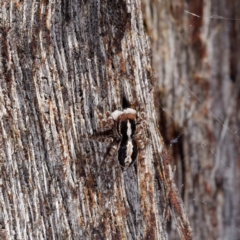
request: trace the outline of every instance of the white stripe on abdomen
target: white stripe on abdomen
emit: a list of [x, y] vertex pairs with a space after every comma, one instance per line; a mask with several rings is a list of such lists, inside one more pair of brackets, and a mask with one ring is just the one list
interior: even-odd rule
[[126, 147], [126, 158], [124, 162], [125, 165], [129, 165], [132, 161], [133, 146], [132, 141], [130, 140], [128, 140]]

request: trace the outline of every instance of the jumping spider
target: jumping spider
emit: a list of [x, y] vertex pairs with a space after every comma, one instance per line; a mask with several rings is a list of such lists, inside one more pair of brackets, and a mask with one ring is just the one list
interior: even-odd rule
[[128, 108], [122, 111], [116, 110], [108, 117], [107, 121], [103, 120], [102, 123], [104, 126], [104, 128], [111, 129], [111, 133], [110, 135], [112, 142], [108, 149], [106, 159], [112, 158], [115, 154], [118, 149], [118, 160], [121, 167], [125, 170], [129, 167], [134, 163], [138, 156], [139, 152], [145, 148], [144, 139], [142, 135], [142, 130], [144, 122], [145, 124], [144, 118], [144, 114], [138, 115], [136, 110]]

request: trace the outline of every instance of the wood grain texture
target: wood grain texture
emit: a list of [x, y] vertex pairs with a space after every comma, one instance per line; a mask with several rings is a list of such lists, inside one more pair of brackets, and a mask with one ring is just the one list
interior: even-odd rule
[[[167, 160], [168, 156], [157, 126], [153, 97], [153, 89], [154, 81], [150, 57], [149, 39], [144, 32], [140, 2], [132, 0], [122, 1], [73, 0], [69, 1], [5, 1], [1, 0], [0, 19], [0, 146], [0, 239], [166, 239], [166, 210], [170, 200], [173, 213], [179, 218], [176, 222], [183, 239], [190, 239], [191, 230], [180, 199], [171, 176], [171, 168]], [[111, 161], [104, 162], [109, 143], [93, 138], [102, 130], [101, 120], [107, 117], [107, 112], [122, 108], [126, 99], [132, 108], [144, 112], [147, 118], [147, 126], [142, 133], [148, 140], [145, 149], [140, 151], [137, 164], [124, 173], [119, 166], [116, 157]]]
[[[239, 116], [240, 64], [238, 58], [240, 51], [240, 34], [239, 14], [237, 10], [240, 6], [238, 1], [213, 0], [209, 1], [173, 1], [155, 0], [153, 1], [142, 1], [143, 17], [147, 32], [151, 39], [151, 44], [153, 52], [153, 64], [156, 74], [156, 103], [159, 113], [159, 124], [161, 133], [170, 150], [172, 156], [170, 164], [176, 166], [175, 179], [186, 208], [193, 231], [193, 239], [229, 239], [234, 240], [239, 239], [239, 203], [240, 195], [238, 190], [240, 178], [239, 159], [239, 148], [240, 144], [239, 129], [240, 120]], [[178, 239], [175, 224], [173, 220], [169, 227], [169, 239]]]

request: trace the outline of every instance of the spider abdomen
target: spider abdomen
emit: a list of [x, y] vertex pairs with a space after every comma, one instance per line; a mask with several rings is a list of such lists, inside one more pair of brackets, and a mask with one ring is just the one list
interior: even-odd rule
[[128, 167], [136, 160], [137, 156], [137, 146], [136, 142], [132, 139], [125, 140], [123, 139], [120, 144], [120, 146], [118, 152], [118, 157], [119, 163], [123, 168], [127, 168]]

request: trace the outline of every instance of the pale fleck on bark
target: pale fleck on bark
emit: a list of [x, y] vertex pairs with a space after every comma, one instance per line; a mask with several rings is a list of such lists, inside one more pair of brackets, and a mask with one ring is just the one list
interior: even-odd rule
[[[154, 107], [153, 92], [154, 81], [150, 59], [149, 40], [144, 32], [140, 4], [139, 0], [121, 1], [33, 1], [0, 1], [0, 37], [1, 41], [0, 56], [0, 192], [0, 239], [167, 239], [166, 220], [169, 204], [182, 240], [191, 238], [191, 229], [180, 198], [173, 180], [169, 157], [158, 130]], [[94, 138], [95, 134], [101, 131], [101, 117], [107, 117], [107, 112], [123, 108], [127, 100], [132, 108], [145, 113], [147, 126], [142, 133], [147, 139], [145, 151], [141, 150], [136, 164], [125, 172], [119, 167], [116, 156], [111, 162], [104, 162], [109, 143], [101, 142]], [[104, 181], [104, 177], [108, 177], [109, 182]]]
[[[169, 148], [173, 156], [170, 164], [177, 167], [174, 176], [185, 205], [193, 231], [193, 238], [197, 240], [204, 239], [228, 239], [234, 240], [239, 239], [240, 223], [239, 213], [240, 193], [239, 189], [240, 181], [239, 148], [240, 144], [239, 130], [240, 122], [239, 108], [240, 78], [240, 33], [239, 14], [240, 4], [239, 0], [227, 1], [222, 0], [192, 1], [169, 1], [161, 0], [147, 1], [143, 0], [142, 4], [144, 24], [151, 39], [151, 46], [153, 53], [153, 67], [156, 73], [156, 95], [158, 108], [160, 116], [160, 130], [168, 146], [172, 139], [177, 140]], [[176, 228], [173, 220], [168, 230], [169, 239], [176, 239]]]

